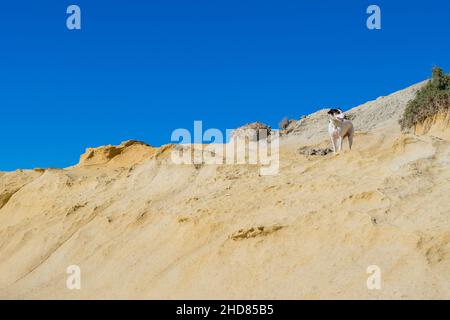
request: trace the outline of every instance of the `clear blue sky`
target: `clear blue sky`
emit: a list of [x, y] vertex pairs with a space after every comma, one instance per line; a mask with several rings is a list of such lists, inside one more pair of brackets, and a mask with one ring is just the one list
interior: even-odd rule
[[[154, 146], [168, 143], [174, 128], [192, 128], [193, 120], [202, 120], [207, 128], [232, 128], [257, 120], [275, 126], [284, 115], [294, 119], [324, 107], [340, 107], [346, 109], [413, 84], [428, 77], [432, 66], [439, 65], [450, 71], [450, 2], [446, 0], [307, 1], [291, 0], [192, 0], [116, 1], [112, 0], [28, 1], [3, 1], [0, 7], [0, 135], [2, 143], [0, 150], [0, 170], [40, 167], [63, 167], [75, 164], [85, 148], [107, 144], [117, 144], [126, 139], [140, 139]], [[382, 8], [382, 31], [369, 31], [366, 27], [366, 7], [375, 3]], [[69, 31], [66, 27], [66, 7], [71, 4], [80, 5], [82, 12], [82, 31]]]

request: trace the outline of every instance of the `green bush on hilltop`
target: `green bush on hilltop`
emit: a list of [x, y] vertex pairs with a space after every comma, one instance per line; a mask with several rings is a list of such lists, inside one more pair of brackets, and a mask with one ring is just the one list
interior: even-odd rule
[[422, 122], [427, 118], [434, 115], [439, 112], [450, 109], [450, 74], [445, 74], [442, 68], [434, 67], [432, 71], [432, 78], [423, 88], [418, 91], [416, 97], [408, 103], [402, 118], [400, 120], [402, 131]]

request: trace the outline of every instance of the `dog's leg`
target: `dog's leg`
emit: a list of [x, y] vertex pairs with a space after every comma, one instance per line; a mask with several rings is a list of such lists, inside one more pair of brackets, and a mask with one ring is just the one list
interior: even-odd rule
[[353, 131], [351, 131], [348, 136], [349, 149], [351, 150], [352, 149], [353, 139]]
[[339, 152], [343, 151], [342, 150], [343, 144], [343, 138], [341, 135], [339, 138]]
[[335, 138], [332, 136], [330, 137], [333, 149], [333, 153], [336, 154], [336, 145]]

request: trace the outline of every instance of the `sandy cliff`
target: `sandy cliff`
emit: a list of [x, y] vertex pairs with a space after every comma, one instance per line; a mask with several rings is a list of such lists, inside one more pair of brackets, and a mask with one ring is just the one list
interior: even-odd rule
[[[88, 149], [78, 165], [65, 169], [45, 169], [0, 173], [0, 298], [260, 298], [289, 298], [300, 299], [323, 298], [450, 298], [450, 170], [449, 161], [450, 145], [444, 114], [432, 119], [414, 133], [401, 134], [397, 122], [407, 102], [422, 84], [349, 110], [357, 130], [353, 150], [336, 155], [308, 156], [298, 153], [301, 147], [321, 148], [328, 146], [326, 111], [320, 111], [296, 123], [289, 135], [280, 139], [280, 170], [277, 176], [261, 176], [255, 165], [174, 165], [169, 157], [172, 146], [155, 148], [133, 141], [117, 146]], [[70, 265], [81, 266], [82, 290], [68, 290], [66, 268]], [[368, 290], [366, 268], [375, 264], [381, 268], [381, 290]]]

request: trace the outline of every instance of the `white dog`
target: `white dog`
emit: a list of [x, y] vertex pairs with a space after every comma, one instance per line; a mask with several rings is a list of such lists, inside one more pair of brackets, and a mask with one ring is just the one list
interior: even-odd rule
[[342, 150], [343, 139], [346, 137], [348, 138], [349, 147], [351, 151], [353, 141], [354, 129], [352, 122], [350, 120], [346, 119], [344, 113], [339, 109], [331, 109], [328, 111], [329, 123], [328, 130], [332, 144], [335, 155], [338, 147], [338, 151]]

